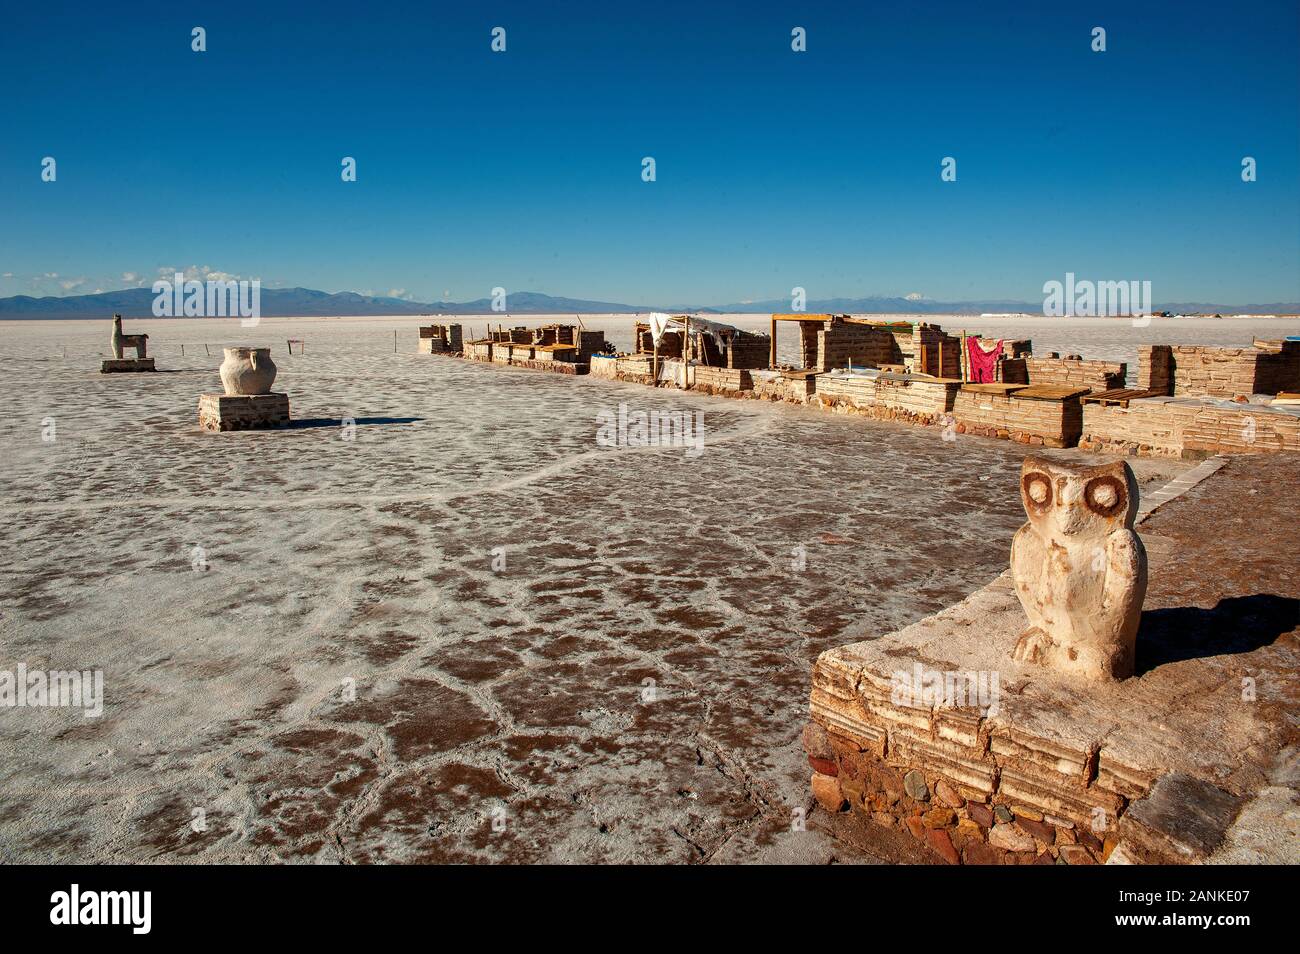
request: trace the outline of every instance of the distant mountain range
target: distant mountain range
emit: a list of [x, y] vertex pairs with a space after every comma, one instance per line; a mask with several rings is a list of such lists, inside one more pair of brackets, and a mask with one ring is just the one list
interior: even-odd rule
[[[399, 316], [491, 314], [493, 301], [488, 297], [466, 302], [415, 302], [391, 297], [365, 296], [351, 292], [329, 293], [305, 288], [261, 289], [261, 314], [265, 317], [333, 317], [386, 315]], [[147, 287], [87, 295], [60, 297], [14, 296], [0, 299], [0, 319], [64, 319], [109, 317], [116, 312], [128, 318], [151, 318], [154, 293]], [[661, 311], [673, 313], [720, 314], [790, 312], [790, 299], [776, 299], [715, 306], [617, 303], [558, 297], [535, 292], [518, 292], [507, 295], [507, 314], [589, 314]], [[811, 299], [805, 309], [812, 313], [881, 314], [955, 314], [1010, 313], [1042, 314], [1042, 303], [1010, 300], [945, 302], [894, 297]], [[1235, 305], [1190, 302], [1157, 304], [1158, 310], [1187, 314], [1300, 314], [1300, 302]]]

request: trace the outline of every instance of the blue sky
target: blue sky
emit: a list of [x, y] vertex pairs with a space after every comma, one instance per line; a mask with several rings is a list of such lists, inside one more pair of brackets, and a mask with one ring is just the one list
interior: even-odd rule
[[[799, 284], [810, 298], [917, 293], [933, 299], [1042, 298], [1042, 284], [1072, 271], [1081, 278], [1152, 280], [1155, 301], [1300, 301], [1300, 5], [1291, 0], [1256, 3], [573, 3], [337, 4], [326, 1], [299, 7], [270, 3], [10, 4], [0, 34], [0, 294], [81, 294], [151, 282], [161, 270], [204, 268], [278, 285], [462, 300], [486, 297], [494, 286], [624, 302], [717, 304], [780, 297]], [[207, 28], [207, 53], [191, 52], [191, 27]], [[341, 157], [357, 158], [357, 182], [340, 181]], [[807, 29], [807, 53], [791, 51], [792, 27]], [[492, 27], [506, 28], [507, 52], [490, 51]], [[41, 159], [57, 159], [57, 182], [41, 182]], [[1241, 181], [1242, 157], [1257, 159], [1258, 181]], [[943, 157], [957, 159], [957, 181], [940, 181]], [[642, 157], [655, 157], [657, 182], [641, 181]], [[1095, 25], [1106, 28], [1106, 53], [1090, 50]]]

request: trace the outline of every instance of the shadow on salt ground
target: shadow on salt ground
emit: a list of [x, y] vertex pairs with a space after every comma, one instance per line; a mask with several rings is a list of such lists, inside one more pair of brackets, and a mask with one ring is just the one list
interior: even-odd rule
[[287, 426], [290, 429], [322, 427], [338, 428], [349, 422], [358, 426], [366, 425], [408, 424], [423, 421], [423, 418], [413, 417], [361, 417], [353, 419], [322, 418], [291, 420]]
[[1136, 672], [1141, 675], [1165, 664], [1203, 657], [1251, 652], [1273, 643], [1281, 636], [1300, 626], [1300, 600], [1269, 594], [1224, 598], [1212, 609], [1184, 607], [1149, 610], [1143, 613], [1136, 643]]

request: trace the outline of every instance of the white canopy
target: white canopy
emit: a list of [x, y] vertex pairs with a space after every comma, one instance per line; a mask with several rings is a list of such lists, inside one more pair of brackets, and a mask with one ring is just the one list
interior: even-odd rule
[[[723, 342], [723, 332], [731, 332], [741, 330], [732, 325], [692, 316], [686, 316], [689, 320], [689, 332], [695, 334], [708, 333], [721, 348]], [[679, 318], [663, 313], [650, 313], [648, 317], [650, 329], [654, 343], [657, 346], [664, 332], [670, 330], [678, 330], [685, 331], [687, 322], [685, 318]]]

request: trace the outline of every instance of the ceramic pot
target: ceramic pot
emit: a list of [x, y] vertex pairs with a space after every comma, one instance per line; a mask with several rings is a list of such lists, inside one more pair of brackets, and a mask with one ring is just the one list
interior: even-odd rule
[[224, 360], [219, 371], [226, 395], [257, 395], [270, 393], [278, 369], [271, 358], [269, 348], [230, 347], [224, 349]]

